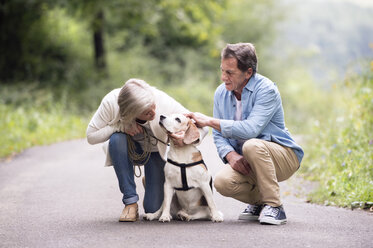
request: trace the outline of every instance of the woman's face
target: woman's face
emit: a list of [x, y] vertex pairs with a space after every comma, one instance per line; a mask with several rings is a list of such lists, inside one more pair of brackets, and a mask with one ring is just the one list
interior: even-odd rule
[[150, 108], [145, 111], [138, 116], [137, 119], [145, 121], [150, 121], [154, 119], [155, 118], [155, 114], [156, 106], [154, 103]]

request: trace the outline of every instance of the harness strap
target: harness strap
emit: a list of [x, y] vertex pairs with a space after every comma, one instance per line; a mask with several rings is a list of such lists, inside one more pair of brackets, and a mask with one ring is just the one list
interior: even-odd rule
[[189, 187], [187, 182], [186, 171], [186, 167], [180, 167], [181, 171], [182, 188], [182, 190], [188, 190], [192, 188], [194, 187]]
[[205, 162], [202, 160], [195, 162], [186, 164], [184, 163], [178, 163], [168, 158], [167, 161], [168, 162], [179, 167], [189, 167], [194, 166], [199, 164], [203, 164], [207, 169]]
[[186, 191], [193, 188], [195, 187], [189, 187], [187, 182], [186, 169], [188, 167], [194, 166], [199, 164], [203, 164], [206, 168], [207, 169], [206, 165], [203, 160], [187, 164], [183, 163], [178, 163], [170, 159], [167, 159], [167, 163], [168, 162], [176, 166], [180, 167], [181, 173], [182, 188], [174, 188], [175, 190], [179, 190]]

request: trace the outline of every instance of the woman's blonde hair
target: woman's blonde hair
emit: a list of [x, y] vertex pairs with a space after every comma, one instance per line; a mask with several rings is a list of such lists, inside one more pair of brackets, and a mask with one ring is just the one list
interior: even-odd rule
[[149, 109], [155, 102], [154, 96], [152, 91], [152, 87], [143, 80], [139, 79], [129, 79], [124, 85], [121, 89], [118, 99], [119, 110], [121, 121], [128, 125], [132, 124], [140, 114]]

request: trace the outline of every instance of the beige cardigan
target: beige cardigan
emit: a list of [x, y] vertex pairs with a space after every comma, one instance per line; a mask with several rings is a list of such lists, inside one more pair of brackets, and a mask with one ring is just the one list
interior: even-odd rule
[[[119, 107], [117, 101], [120, 90], [120, 89], [115, 89], [108, 93], [103, 99], [99, 107], [92, 118], [87, 128], [86, 134], [88, 143], [94, 145], [92, 144], [104, 143], [103, 146], [106, 157], [105, 166], [111, 166], [112, 164], [111, 158], [108, 149], [108, 140], [112, 134], [120, 130], [119, 111]], [[160, 115], [169, 115], [175, 113], [188, 113], [189, 111], [167, 94], [153, 87], [152, 88], [155, 97], [156, 109], [156, 114], [154, 120], [150, 121], [149, 124], [154, 136], [166, 143], [168, 138], [166, 133], [161, 128], [158, 123]], [[158, 150], [162, 158], [166, 161], [167, 157], [167, 146], [159, 142], [157, 144]], [[208, 132], [208, 127], [200, 128], [200, 143]]]

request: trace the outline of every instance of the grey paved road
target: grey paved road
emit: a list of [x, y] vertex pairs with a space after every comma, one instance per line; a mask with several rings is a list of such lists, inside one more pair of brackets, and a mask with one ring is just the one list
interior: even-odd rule
[[[0, 247], [147, 247], [309, 247], [373, 247], [373, 215], [366, 212], [314, 205], [305, 203], [303, 199], [294, 196], [303, 192], [306, 184], [299, 180], [291, 180], [281, 184], [285, 208], [288, 218], [288, 224], [281, 226], [264, 226], [254, 222], [237, 221], [237, 215], [246, 205], [224, 197], [215, 192], [214, 197], [218, 207], [224, 214], [226, 220], [222, 223], [213, 223], [206, 221], [160, 223], [141, 221], [134, 223], [119, 223], [117, 220], [122, 209], [121, 198], [113, 169], [103, 167], [104, 156], [100, 145], [94, 146], [88, 145], [85, 140], [75, 140], [47, 146], [29, 149], [9, 162], [0, 162]], [[216, 153], [211, 137], [207, 137], [201, 146], [205, 161], [213, 175], [223, 166]], [[136, 180], [141, 198], [143, 195], [143, 190], [140, 180]]]

